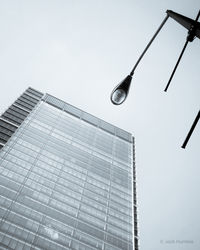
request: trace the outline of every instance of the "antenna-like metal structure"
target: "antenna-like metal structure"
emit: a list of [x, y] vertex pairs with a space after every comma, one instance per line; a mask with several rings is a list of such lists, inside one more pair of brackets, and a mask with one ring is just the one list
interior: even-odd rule
[[[167, 92], [169, 86], [177, 68], [182, 57], [187, 46], [189, 42], [192, 42], [197, 36], [200, 40], [200, 24], [198, 21], [198, 20], [200, 16], [200, 9], [197, 15], [195, 20], [193, 20], [189, 18], [174, 12], [170, 10], [167, 10], [167, 14], [172, 18], [183, 26], [187, 29], [188, 29], [188, 34], [186, 38], [186, 41], [182, 50], [175, 66], [171, 75], [164, 91]], [[185, 149], [186, 146], [197, 124], [199, 120], [200, 116], [200, 110], [199, 110], [195, 119], [188, 133], [184, 142], [181, 147]]]
[[179, 57], [172, 73], [166, 87], [164, 91], [166, 92], [169, 86], [177, 68], [185, 50], [189, 42], [192, 42], [196, 36], [200, 38], [200, 24], [198, 21], [200, 14], [200, 9], [195, 20], [193, 20], [191, 19], [174, 12], [170, 10], [167, 10], [167, 14], [182, 25], [186, 28], [188, 29], [188, 35], [186, 39], [186, 41]]
[[[137, 67], [146, 52], [160, 31], [166, 22], [169, 16], [170, 17], [172, 18], [188, 30], [188, 34], [186, 40], [186, 41], [182, 50], [175, 66], [164, 91], [166, 92], [168, 89], [173, 77], [182, 57], [187, 46], [189, 42], [192, 42], [196, 37], [200, 39], [200, 22], [198, 22], [198, 20], [200, 16], [200, 9], [195, 20], [192, 19], [177, 13], [170, 10], [166, 10], [167, 15], [159, 27], [150, 41], [145, 48], [141, 55], [136, 62], [132, 70], [129, 75], [116, 86], [113, 90], [111, 94], [111, 102], [116, 105], [119, 105], [123, 103], [126, 99], [128, 95], [131, 84], [132, 78]], [[199, 119], [200, 115], [200, 111], [199, 111], [195, 120], [181, 148], [185, 148]]]

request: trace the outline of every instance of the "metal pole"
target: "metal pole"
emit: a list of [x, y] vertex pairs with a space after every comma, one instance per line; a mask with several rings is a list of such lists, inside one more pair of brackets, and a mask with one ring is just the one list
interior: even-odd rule
[[154, 40], [159, 32], [160, 31], [167, 20], [169, 16], [168, 13], [167, 15], [159, 27], [154, 35], [150, 41], [147, 45], [143, 52], [137, 61], [130, 74], [130, 76], [133, 76], [134, 72], [138, 65], [141, 60], [146, 52], [150, 46], [151, 44]]
[[199, 18], [200, 14], [200, 9], [195, 20], [197, 22]]
[[165, 87], [164, 91], [167, 92], [167, 90], [170, 84], [176, 70], [182, 57], [185, 50], [187, 46], [189, 41], [187, 39], [186, 41], [179, 57], [177, 62], [171, 75], [166, 87]]
[[196, 125], [197, 125], [198, 121], [200, 117], [200, 111], [199, 111], [195, 119], [189, 132], [188, 133], [188, 134], [182, 146], [180, 147], [185, 148], [194, 130]]

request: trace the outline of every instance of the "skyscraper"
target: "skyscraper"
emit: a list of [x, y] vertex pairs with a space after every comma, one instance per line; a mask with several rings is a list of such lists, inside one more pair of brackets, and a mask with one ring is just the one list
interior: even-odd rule
[[65, 249], [90, 250], [94, 249], [111, 250], [126, 250], [138, 249], [137, 226], [136, 186], [134, 152], [134, 140], [131, 134], [48, 94], [44, 94], [29, 87], [0, 117], [0, 249], [15, 249], [19, 250], [40, 249], [56, 250]]

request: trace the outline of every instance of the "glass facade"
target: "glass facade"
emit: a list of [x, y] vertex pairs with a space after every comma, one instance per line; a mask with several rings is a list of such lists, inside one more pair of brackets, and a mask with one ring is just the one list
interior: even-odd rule
[[[34, 249], [67, 249], [88, 250], [92, 249], [111, 250], [117, 250], [122, 249], [127, 250], [138, 249], [137, 240], [136, 200], [133, 138], [130, 134], [113, 126], [62, 101], [49, 95], [40, 96], [37, 101], [8, 139], [2, 146], [0, 152], [0, 249], [21, 249], [25, 250]], [[1, 120], [5, 122], [5, 116]], [[28, 93], [26, 98], [31, 97]], [[11, 123], [6, 123], [14, 127]]]

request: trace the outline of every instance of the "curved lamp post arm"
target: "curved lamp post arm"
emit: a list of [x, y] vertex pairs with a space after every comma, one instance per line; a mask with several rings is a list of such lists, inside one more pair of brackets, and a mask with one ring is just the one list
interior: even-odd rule
[[169, 17], [168, 13], [167, 15], [159, 27], [155, 33], [152, 38], [147, 45], [139, 58], [133, 68], [130, 74], [130, 76], [133, 76], [134, 72], [138, 65], [141, 60], [148, 49], [158, 34], [159, 32], [162, 28]]
[[167, 15], [155, 33], [150, 41], [145, 48], [141, 55], [138, 59], [132, 70], [130, 74], [117, 85], [113, 90], [110, 97], [111, 101], [114, 105], [119, 105], [123, 103], [126, 99], [128, 95], [130, 86], [131, 84], [132, 77], [134, 73], [135, 70], [146, 52], [156, 37], [159, 32], [160, 31], [167, 20], [169, 16], [167, 12]]

